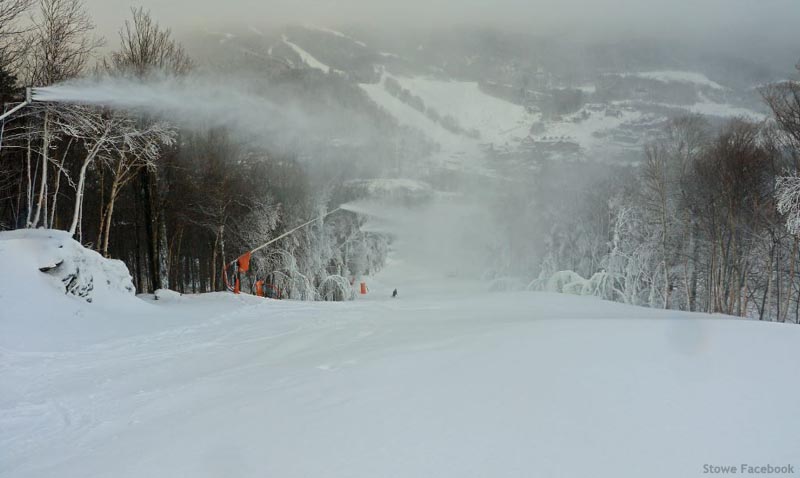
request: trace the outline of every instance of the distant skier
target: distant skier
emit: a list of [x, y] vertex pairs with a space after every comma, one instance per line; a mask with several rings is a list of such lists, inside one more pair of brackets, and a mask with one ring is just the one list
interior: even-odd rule
[[395, 288], [392, 294], [392, 298], [396, 298], [398, 294], [398, 292], [396, 288]]

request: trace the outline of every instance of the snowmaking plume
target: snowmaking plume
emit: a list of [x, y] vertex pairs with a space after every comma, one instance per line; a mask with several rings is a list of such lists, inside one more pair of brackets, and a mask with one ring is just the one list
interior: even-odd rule
[[[281, 148], [299, 153], [314, 142], [322, 144], [345, 140], [356, 142], [373, 135], [381, 134], [352, 112], [336, 111], [321, 114], [299, 99], [281, 97], [263, 81], [196, 74], [188, 77], [155, 76], [144, 79], [106, 77], [77, 80], [49, 87], [32, 89], [33, 100], [39, 102], [82, 104], [121, 110], [145, 117], [163, 119], [183, 128], [199, 130], [224, 126], [239, 143], [268, 149]], [[394, 247], [402, 252], [404, 257], [429, 269], [452, 275], [480, 275], [482, 251], [490, 240], [491, 232], [478, 225], [488, 223], [486, 207], [474, 197], [460, 194], [455, 197], [437, 193], [428, 185], [419, 181], [394, 178], [367, 181], [367, 198], [340, 207], [367, 218], [362, 228], [366, 232], [389, 234], [395, 238]]]
[[487, 211], [466, 195], [455, 195], [437, 194], [424, 204], [410, 205], [379, 197], [370, 197], [340, 205], [341, 209], [353, 212], [366, 218], [361, 231], [392, 235], [394, 239], [393, 247], [405, 261], [415, 264], [429, 271], [452, 277], [481, 277], [485, 263], [481, 253], [491, 239], [492, 232], [481, 225], [488, 223]]
[[308, 141], [341, 138], [343, 124], [349, 124], [350, 141], [357, 141], [366, 133], [360, 128], [367, 128], [355, 118], [343, 123], [340, 114], [311, 112], [309, 106], [298, 99], [282, 98], [280, 105], [270, 97], [270, 87], [262, 82], [240, 78], [193, 75], [188, 77], [152, 76], [144, 79], [119, 77], [106, 77], [76, 80], [49, 87], [33, 88], [33, 101], [93, 105], [128, 111], [133, 114], [164, 119], [178, 126], [193, 129], [224, 127], [237, 134], [244, 143], [254, 143], [272, 147], [291, 147]]

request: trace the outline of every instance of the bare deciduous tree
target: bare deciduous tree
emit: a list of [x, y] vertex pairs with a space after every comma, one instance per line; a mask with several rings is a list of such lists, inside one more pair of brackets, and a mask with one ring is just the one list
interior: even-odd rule
[[188, 72], [192, 68], [192, 63], [182, 46], [173, 39], [170, 30], [160, 27], [158, 23], [153, 20], [149, 12], [141, 8], [132, 8], [132, 19], [126, 21], [119, 33], [120, 39], [120, 49], [111, 55], [111, 68], [117, 72], [142, 77], [155, 71], [163, 73], [182, 75]]
[[75, 77], [83, 72], [92, 54], [104, 42], [93, 35], [95, 26], [87, 13], [82, 0], [39, 0], [39, 8], [38, 15], [34, 17], [29, 56], [26, 62], [26, 83], [38, 86], [46, 86]]
[[[126, 21], [119, 33], [120, 41], [120, 49], [112, 54], [110, 60], [104, 63], [104, 67], [109, 74], [126, 75], [142, 78], [150, 74], [161, 74], [182, 75], [188, 72], [193, 64], [180, 44], [173, 39], [170, 30], [162, 27], [151, 17], [150, 13], [142, 8], [132, 8], [132, 19]], [[161, 187], [162, 183], [156, 168], [138, 168], [144, 211], [151, 266], [151, 281], [156, 288], [169, 288], [169, 267], [168, 246], [165, 217]]]
[[32, 5], [35, 0], [0, 0], [0, 67], [4, 70], [12, 70], [19, 62], [28, 47], [28, 43], [26, 35], [31, 29], [26, 25], [20, 21], [22, 16]]
[[[762, 95], [773, 112], [775, 119], [792, 143], [795, 151], [795, 165], [796, 169], [800, 170], [800, 153], [797, 152], [800, 148], [800, 81], [796, 80], [787, 80], [769, 86], [762, 90]], [[796, 67], [800, 73], [800, 62]]]

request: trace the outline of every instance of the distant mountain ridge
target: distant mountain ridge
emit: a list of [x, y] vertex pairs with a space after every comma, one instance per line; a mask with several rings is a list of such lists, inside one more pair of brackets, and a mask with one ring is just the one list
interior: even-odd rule
[[[505, 157], [521, 163], [563, 158], [625, 162], [637, 162], [643, 143], [658, 131], [669, 118], [692, 113], [706, 116], [713, 123], [740, 116], [761, 119], [766, 112], [756, 86], [780, 75], [767, 66], [722, 58], [701, 72], [689, 58], [658, 44], [628, 45], [571, 45], [544, 38], [486, 31], [458, 31], [436, 32], [411, 38], [369, 31], [344, 32], [322, 26], [305, 25], [266, 30], [252, 26], [233, 32], [195, 32], [187, 42], [200, 64], [213, 68], [259, 72], [270, 77], [314, 76], [316, 86], [335, 83], [338, 93], [328, 100], [354, 110], [377, 108], [399, 127], [413, 130], [433, 145], [430, 154], [434, 167], [461, 168], [486, 172], [477, 155], [490, 158], [490, 169]], [[724, 72], [738, 67], [741, 73], [734, 78]]]

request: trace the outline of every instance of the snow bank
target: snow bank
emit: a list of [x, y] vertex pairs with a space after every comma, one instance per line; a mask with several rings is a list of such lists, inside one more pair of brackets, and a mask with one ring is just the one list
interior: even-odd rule
[[154, 292], [153, 296], [153, 300], [168, 301], [176, 301], [181, 300], [183, 296], [178, 292], [167, 289], [159, 289]]
[[[4, 348], [23, 349], [38, 349], [52, 347], [55, 342], [66, 348], [88, 339], [85, 329], [95, 329], [102, 337], [130, 329], [119, 319], [133, 312], [143, 312], [147, 305], [136, 298], [130, 274], [122, 261], [106, 259], [96, 252], [84, 248], [64, 231], [38, 229], [0, 232], [0, 357]], [[73, 341], [65, 340], [68, 335]]]
[[134, 296], [135, 291], [130, 274], [122, 261], [106, 259], [96, 252], [85, 248], [71, 238], [67, 232], [63, 231], [41, 229], [0, 232], [0, 263], [7, 265], [0, 279], [0, 294], [11, 297], [24, 296], [35, 289], [37, 296], [57, 294], [65, 294], [90, 303], [96, 302], [112, 305], [117, 303], [120, 298], [130, 298]]

